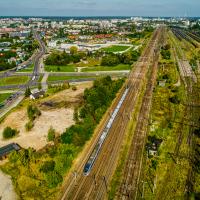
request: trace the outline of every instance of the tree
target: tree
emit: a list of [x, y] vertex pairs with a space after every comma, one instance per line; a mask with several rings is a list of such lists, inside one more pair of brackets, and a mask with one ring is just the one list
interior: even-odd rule
[[42, 88], [42, 86], [40, 82], [38, 85], [38, 90], [41, 90]]
[[17, 132], [17, 130], [15, 129], [9, 128], [11, 127], [6, 127], [3, 132], [3, 137], [4, 139], [8, 139], [13, 137], [16, 136]]
[[31, 121], [35, 120], [35, 118], [41, 115], [41, 113], [39, 109], [35, 106], [31, 105], [28, 105], [27, 109], [27, 113], [29, 118]]
[[31, 91], [29, 87], [27, 87], [25, 93], [25, 97], [29, 97], [31, 95]]
[[51, 160], [52, 161], [45, 161], [43, 165], [41, 166], [40, 171], [44, 172], [45, 173], [49, 172], [54, 170], [55, 166], [55, 161]]
[[117, 55], [109, 54], [111, 55], [107, 55], [102, 58], [101, 65], [104, 66], [115, 66], [121, 63], [120, 62], [120, 61]]
[[57, 186], [57, 185], [63, 181], [63, 179], [61, 175], [57, 172], [55, 171], [50, 171], [52, 172], [48, 172], [46, 175], [46, 180], [50, 188], [53, 188]]
[[33, 127], [34, 125], [33, 121], [30, 121], [26, 123], [25, 126], [26, 131], [30, 131]]
[[55, 129], [52, 128], [54, 127], [50, 127], [49, 131], [48, 132], [48, 136], [47, 137], [48, 141], [54, 141], [55, 137]]
[[73, 55], [77, 54], [78, 50], [79, 49], [75, 46], [72, 46], [70, 49], [70, 54]]

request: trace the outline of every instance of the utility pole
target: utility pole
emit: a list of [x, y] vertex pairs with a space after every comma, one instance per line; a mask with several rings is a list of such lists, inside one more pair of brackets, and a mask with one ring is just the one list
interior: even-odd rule
[[73, 173], [74, 178], [75, 186], [77, 186], [77, 178], [78, 174], [75, 170]]
[[105, 185], [106, 191], [107, 193], [108, 189], [106, 178], [107, 177], [103, 176], [103, 181]]

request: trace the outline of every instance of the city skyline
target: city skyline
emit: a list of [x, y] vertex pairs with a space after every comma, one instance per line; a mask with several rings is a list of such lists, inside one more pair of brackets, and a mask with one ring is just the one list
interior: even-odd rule
[[159, 2], [155, 0], [151, 1], [145, 0], [137, 0], [133, 1], [129, 0], [100, 0], [68, 0], [67, 2], [64, 0], [55, 0], [57, 1], [49, 0], [43, 0], [42, 2], [38, 0], [22, 0], [19, 2], [12, 0], [8, 0], [1, 3], [0, 12], [2, 16], [156, 16], [177, 17], [181, 16], [188, 17], [199, 17], [200, 1], [194, 0], [189, 2], [186, 0], [163, 0], [159, 1]]

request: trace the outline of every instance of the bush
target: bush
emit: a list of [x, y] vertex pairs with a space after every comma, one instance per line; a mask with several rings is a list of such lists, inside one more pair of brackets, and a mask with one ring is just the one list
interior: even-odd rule
[[40, 169], [40, 171], [46, 173], [54, 170], [55, 166], [55, 163], [52, 159], [52, 161], [48, 161], [44, 162], [44, 163]]
[[52, 172], [48, 172], [46, 175], [46, 180], [48, 184], [49, 187], [52, 188], [56, 187], [57, 185], [63, 181], [63, 180], [62, 176], [57, 172], [53, 171]]
[[165, 50], [163, 49], [161, 50], [161, 54], [163, 58], [164, 59], [169, 60], [171, 58], [171, 54], [169, 50]]
[[26, 87], [25, 96], [25, 97], [29, 97], [31, 95], [31, 91], [29, 87], [27, 89]]
[[11, 127], [6, 127], [3, 132], [3, 137], [4, 139], [8, 139], [13, 137], [16, 136], [17, 132], [17, 130], [15, 129], [9, 128]]
[[48, 136], [47, 137], [48, 141], [54, 141], [55, 137], [55, 131], [51, 126], [48, 132]]
[[169, 101], [174, 104], [179, 104], [180, 102], [180, 98], [176, 95], [174, 96], [169, 98]]
[[35, 118], [41, 115], [41, 113], [39, 109], [35, 106], [32, 105], [28, 105], [27, 110], [28, 117], [31, 121], [35, 120]]
[[34, 126], [34, 125], [33, 121], [30, 121], [26, 123], [25, 126], [26, 131], [30, 131]]
[[72, 90], [75, 91], [77, 90], [77, 87], [76, 86], [72, 86]]

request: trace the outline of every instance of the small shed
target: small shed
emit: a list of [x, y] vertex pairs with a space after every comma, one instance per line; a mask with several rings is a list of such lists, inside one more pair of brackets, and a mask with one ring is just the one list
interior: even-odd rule
[[148, 152], [149, 157], [150, 156], [156, 156], [158, 155], [158, 151], [160, 144], [161, 146], [162, 140], [162, 139], [155, 138], [157, 137], [155, 136], [148, 136], [148, 141], [146, 145], [146, 148]]
[[166, 80], [160, 80], [159, 82], [159, 86], [164, 87], [165, 87], [166, 83]]
[[46, 91], [41, 90], [41, 91], [36, 92], [30, 95], [30, 99], [33, 99], [34, 100], [44, 96], [45, 92]]
[[16, 143], [12, 143], [10, 144], [9, 144], [0, 148], [0, 160], [2, 160], [6, 158], [11, 152], [16, 151], [18, 151], [22, 148]]

